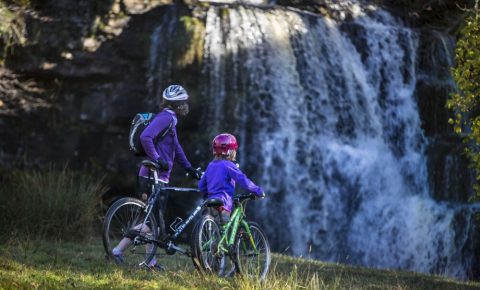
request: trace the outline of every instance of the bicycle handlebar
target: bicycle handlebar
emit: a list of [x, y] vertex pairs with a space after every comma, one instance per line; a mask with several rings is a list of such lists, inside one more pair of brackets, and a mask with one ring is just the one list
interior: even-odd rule
[[[197, 188], [193, 188], [175, 187], [162, 187], [161, 186], [160, 191], [164, 191], [183, 192], [193, 192], [198, 193], [201, 191]], [[236, 195], [233, 197], [235, 201], [239, 201], [248, 200], [246, 199], [254, 200], [262, 198], [263, 197], [260, 197], [254, 193], [251, 192], [247, 194], [242, 194]]]
[[200, 190], [196, 188], [192, 188], [176, 187], [161, 187], [160, 190], [163, 191], [183, 192], [197, 192], [197, 194]]
[[[205, 172], [206, 171], [202, 171], [201, 168], [202, 167], [195, 168], [197, 169], [195, 170], [199, 171], [200, 175], [201, 178]], [[190, 173], [187, 172], [185, 175], [186, 176], [190, 176]]]
[[251, 192], [247, 194], [241, 194], [234, 196], [234, 200], [241, 202], [241, 201], [251, 199], [249, 200], [254, 200], [260, 198], [259, 196], [258, 196], [254, 193]]

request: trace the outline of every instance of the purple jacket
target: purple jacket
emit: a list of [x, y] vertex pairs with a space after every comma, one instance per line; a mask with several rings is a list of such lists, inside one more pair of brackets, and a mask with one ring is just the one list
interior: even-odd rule
[[[165, 109], [158, 113], [152, 121], [149, 126], [147, 126], [140, 136], [140, 139], [143, 147], [148, 158], [152, 160], [156, 160], [160, 158], [168, 163], [168, 170], [159, 172], [159, 177], [162, 182], [168, 183], [174, 161], [176, 161], [185, 169], [192, 167], [186, 156], [177, 138], [176, 126], [177, 122], [176, 114], [171, 110]], [[171, 122], [174, 122], [168, 133], [160, 140], [154, 145], [154, 138], [160, 134], [164, 129], [168, 127]], [[149, 173], [147, 168], [142, 165], [139, 172], [139, 176], [148, 177]]]
[[227, 211], [231, 211], [233, 203], [233, 197], [235, 189], [235, 184], [238, 183], [240, 187], [247, 191], [252, 192], [258, 195], [262, 195], [263, 189], [256, 185], [239, 169], [236, 166], [232, 161], [226, 160], [212, 160], [209, 164], [198, 185], [201, 192], [209, 198], [211, 197], [223, 200], [224, 207]]

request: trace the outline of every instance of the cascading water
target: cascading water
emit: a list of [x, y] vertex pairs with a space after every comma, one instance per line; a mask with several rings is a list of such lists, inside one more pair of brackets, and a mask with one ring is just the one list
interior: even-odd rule
[[163, 88], [169, 83], [168, 76], [171, 74], [173, 66], [172, 61], [173, 52], [171, 48], [173, 38], [167, 36], [173, 35], [178, 22], [176, 16], [176, 7], [173, 5], [168, 7], [166, 12], [163, 17], [161, 23], [155, 29], [151, 37], [150, 58], [148, 70], [148, 83], [147, 81], [148, 96], [145, 100], [148, 105], [152, 107], [156, 104], [160, 103], [162, 96]]
[[[221, 7], [211, 6], [205, 14], [205, 41], [202, 74], [203, 91], [209, 110], [205, 119], [211, 136], [226, 131], [236, 134], [240, 143], [239, 158], [244, 170], [251, 173], [254, 180], [268, 191], [269, 198], [256, 205], [256, 218], [261, 221], [276, 251], [287, 251], [295, 255], [373, 267], [404, 269], [463, 278], [470, 277], [474, 258], [472, 249], [473, 217], [470, 206], [436, 202], [430, 196], [425, 153], [427, 140], [423, 135], [414, 94], [417, 81], [416, 63], [419, 35], [380, 9], [341, 2], [339, 16], [349, 20], [341, 21], [284, 8], [257, 8], [250, 6]], [[168, 57], [168, 51], [159, 51], [160, 39], [176, 20], [172, 18], [164, 21], [152, 36], [151, 58]], [[150, 66], [151, 82], [165, 76], [164, 64], [158, 65], [159, 60], [152, 58]], [[156, 96], [154, 84], [149, 91]]]

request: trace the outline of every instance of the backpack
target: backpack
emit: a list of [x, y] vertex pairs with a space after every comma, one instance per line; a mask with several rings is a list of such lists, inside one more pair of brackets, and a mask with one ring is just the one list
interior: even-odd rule
[[[143, 148], [142, 144], [140, 140], [140, 136], [146, 127], [149, 125], [156, 115], [157, 114], [151, 113], [137, 113], [133, 119], [131, 124], [129, 136], [129, 144], [130, 148], [134, 153], [135, 155], [140, 156], [145, 156], [145, 152]], [[155, 144], [168, 133], [174, 123], [172, 121], [167, 128], [154, 138], [154, 144]]]

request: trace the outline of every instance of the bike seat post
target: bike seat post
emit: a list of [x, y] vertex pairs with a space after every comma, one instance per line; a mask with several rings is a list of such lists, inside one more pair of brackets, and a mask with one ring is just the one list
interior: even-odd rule
[[159, 180], [158, 174], [156, 170], [154, 168], [150, 169], [152, 170], [154, 178], [154, 181], [155, 185], [158, 185], [160, 181]]

